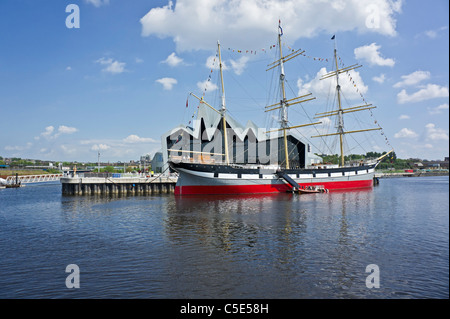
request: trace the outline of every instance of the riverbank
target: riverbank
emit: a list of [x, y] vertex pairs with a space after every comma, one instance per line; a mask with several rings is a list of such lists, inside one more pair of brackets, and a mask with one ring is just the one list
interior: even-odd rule
[[15, 176], [16, 174], [16, 172], [19, 176], [26, 175], [34, 175], [53, 174], [49, 172], [44, 170], [38, 169], [30, 169], [32, 170], [24, 169], [15, 170], [9, 169], [1, 169], [0, 172], [0, 178], [2, 178], [6, 179], [6, 177], [11, 176]]
[[386, 178], [407, 177], [419, 177], [438, 176], [449, 176], [449, 172], [448, 171], [444, 171], [418, 172], [377, 172], [379, 171], [375, 172], [375, 177], [378, 178]]

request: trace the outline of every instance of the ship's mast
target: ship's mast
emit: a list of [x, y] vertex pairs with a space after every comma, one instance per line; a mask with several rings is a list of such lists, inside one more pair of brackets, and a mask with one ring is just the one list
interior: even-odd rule
[[311, 137], [321, 137], [328, 136], [339, 135], [340, 147], [340, 163], [339, 163], [341, 167], [345, 165], [343, 144], [344, 144], [343, 136], [347, 134], [362, 132], [376, 130], [381, 130], [381, 128], [365, 129], [361, 130], [349, 131], [344, 131], [344, 125], [343, 114], [372, 109], [376, 107], [371, 104], [367, 104], [343, 109], [341, 102], [341, 88], [339, 82], [339, 74], [348, 72], [357, 68], [362, 67], [362, 65], [355, 64], [350, 66], [339, 69], [335, 36], [331, 39], [334, 40], [334, 55], [336, 70], [328, 73], [322, 76], [321, 80], [327, 79], [331, 77], [336, 76], [336, 87], [338, 104], [338, 108], [337, 110], [319, 113], [318, 112], [314, 118], [321, 118], [331, 116], [338, 116], [337, 133], [326, 134], [314, 136]]
[[[309, 97], [311, 93], [287, 100], [286, 98], [285, 85], [285, 76], [284, 63], [304, 53], [305, 51], [300, 49], [292, 52], [285, 56], [283, 56], [281, 38], [283, 34], [280, 20], [279, 22], [278, 33], [279, 59], [268, 65], [269, 68], [265, 71], [268, 71], [280, 65], [280, 75], [279, 77], [281, 93], [281, 100], [277, 103], [264, 107], [266, 108], [265, 112], [281, 109], [281, 128], [279, 129], [266, 132], [267, 133], [278, 131], [283, 131], [283, 140], [286, 169], [290, 168], [287, 138], [287, 131], [290, 129], [303, 127], [305, 126], [321, 124], [321, 122], [311, 123], [289, 127], [288, 124], [288, 108], [289, 106], [308, 101], [315, 99], [315, 97]], [[301, 100], [306, 97], [308, 98]]]
[[286, 169], [289, 169], [289, 161], [288, 150], [287, 137], [288, 119], [287, 108], [285, 88], [285, 81], [284, 64], [282, 51], [281, 40], [282, 33], [280, 24], [278, 30], [278, 39], [280, 62], [280, 82], [281, 92], [282, 98], [280, 102], [281, 108], [281, 128], [283, 129], [284, 151], [285, 155]]
[[219, 65], [220, 69], [221, 86], [222, 90], [221, 102], [221, 108], [220, 112], [222, 116], [223, 128], [224, 137], [225, 151], [225, 161], [227, 165], [229, 164], [228, 143], [227, 129], [226, 116], [225, 92], [224, 86], [223, 75], [223, 70], [221, 56], [220, 43], [219, 41], [217, 42], [218, 46]]
[[[340, 166], [344, 166], [344, 160], [343, 141], [344, 123], [342, 109], [340, 91], [339, 78], [339, 74], [337, 71], [336, 75], [336, 86], [338, 105], [338, 125], [337, 130], [339, 134], [340, 148]], [[338, 70], [337, 50], [336, 47], [336, 41], [334, 38], [334, 56], [336, 68], [336, 70]]]
[[228, 145], [227, 127], [226, 118], [225, 92], [224, 86], [223, 75], [223, 68], [221, 58], [220, 43], [218, 40], [218, 51], [220, 71], [221, 85], [222, 92], [221, 103], [221, 109], [219, 110], [216, 109], [204, 100], [203, 97], [200, 98], [191, 92], [190, 95], [191, 95], [198, 99], [198, 100], [220, 115], [222, 119], [224, 139], [225, 149], [225, 154], [217, 153], [213, 155], [225, 155], [225, 162], [227, 165], [229, 164]]

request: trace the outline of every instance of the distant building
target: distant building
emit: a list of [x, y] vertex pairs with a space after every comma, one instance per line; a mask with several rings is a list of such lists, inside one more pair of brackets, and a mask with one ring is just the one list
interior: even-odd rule
[[140, 162], [145, 163], [150, 163], [151, 161], [151, 155], [149, 154], [147, 154], [140, 157]]
[[162, 152], [156, 152], [151, 162], [152, 171], [155, 173], [162, 173], [163, 167], [164, 165], [163, 156]]

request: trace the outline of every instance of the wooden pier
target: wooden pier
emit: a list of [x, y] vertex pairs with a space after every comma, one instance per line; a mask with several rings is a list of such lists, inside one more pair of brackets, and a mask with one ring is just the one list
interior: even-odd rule
[[138, 176], [134, 177], [122, 177], [118, 178], [110, 177], [82, 177], [77, 176], [73, 177], [64, 177], [60, 179], [62, 186], [62, 194], [65, 195], [147, 195], [156, 194], [173, 193], [175, 188], [177, 177], [162, 176], [158, 177], [142, 177]]

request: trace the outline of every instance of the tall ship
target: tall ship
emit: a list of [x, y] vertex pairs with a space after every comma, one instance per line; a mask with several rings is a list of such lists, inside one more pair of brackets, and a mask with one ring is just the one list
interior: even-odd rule
[[[289, 54], [283, 55], [282, 44], [283, 30], [279, 24], [278, 33], [278, 58], [268, 65], [266, 70], [277, 70], [279, 99], [277, 103], [265, 106], [264, 111], [268, 113], [275, 111], [279, 112], [279, 127], [274, 129], [262, 129], [249, 120], [245, 127], [227, 114], [221, 47], [219, 41], [217, 54], [220, 73], [221, 93], [220, 108], [215, 108], [202, 98], [190, 92], [190, 95], [199, 100], [197, 118], [191, 126], [181, 125], [168, 132], [162, 137], [163, 153], [170, 169], [180, 174], [175, 189], [175, 195], [214, 194], [244, 194], [275, 193], [316, 189], [327, 191], [366, 188], [372, 188], [375, 169], [379, 162], [393, 150], [377, 158], [356, 163], [346, 163], [344, 155], [344, 135], [379, 130], [381, 127], [347, 130], [344, 126], [344, 114], [370, 110], [376, 107], [369, 104], [343, 108], [341, 100], [341, 89], [339, 76], [361, 66], [357, 64], [346, 67], [339, 67], [336, 45], [334, 47], [334, 65], [336, 69], [323, 75], [321, 79], [335, 78], [336, 109], [324, 112], [317, 113], [309, 123], [290, 125], [288, 118], [288, 110], [292, 106], [316, 99], [309, 93], [291, 98], [287, 98], [286, 89], [285, 63], [301, 55], [305, 50], [289, 50]], [[326, 136], [338, 136], [340, 153], [339, 164], [331, 164], [323, 163], [322, 158], [312, 153], [310, 144], [296, 133], [296, 129], [321, 124], [320, 118], [337, 117], [336, 132], [311, 136], [313, 138], [322, 138]]]

